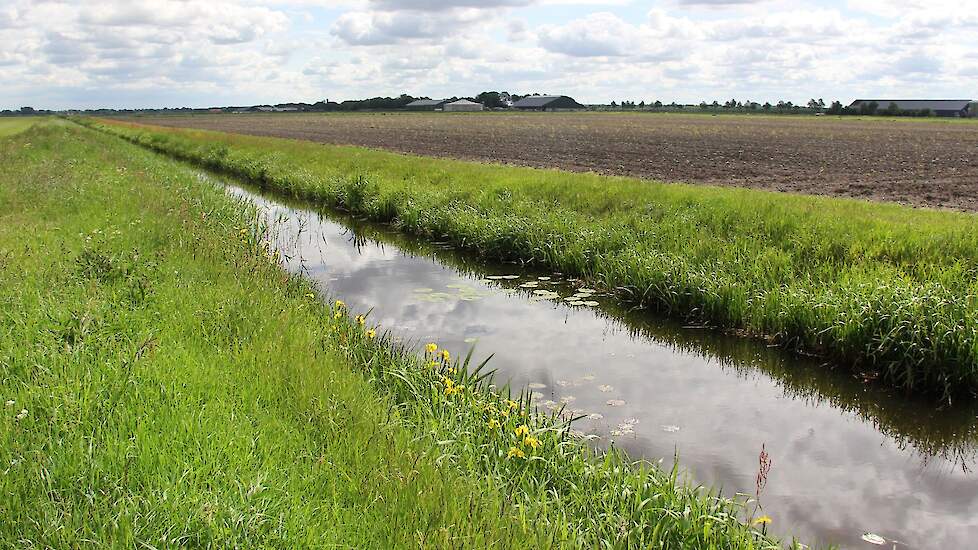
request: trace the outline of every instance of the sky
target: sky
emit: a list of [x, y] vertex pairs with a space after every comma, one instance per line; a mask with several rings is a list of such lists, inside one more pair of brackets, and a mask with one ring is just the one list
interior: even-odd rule
[[810, 97], [848, 102], [858, 97], [978, 99], [978, 0], [831, 0], [822, 2], [766, 0], [277, 0], [137, 0], [86, 2], [34, 0], [0, 0], [0, 108], [198, 107], [347, 99], [407, 94], [431, 97], [472, 96], [484, 90], [571, 95], [585, 104], [626, 100], [692, 103], [725, 99], [805, 103]]

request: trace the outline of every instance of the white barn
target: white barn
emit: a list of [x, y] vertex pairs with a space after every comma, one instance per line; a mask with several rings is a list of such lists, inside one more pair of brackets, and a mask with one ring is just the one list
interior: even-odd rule
[[457, 101], [445, 104], [442, 109], [446, 112], [476, 112], [485, 110], [483, 104], [462, 99]]

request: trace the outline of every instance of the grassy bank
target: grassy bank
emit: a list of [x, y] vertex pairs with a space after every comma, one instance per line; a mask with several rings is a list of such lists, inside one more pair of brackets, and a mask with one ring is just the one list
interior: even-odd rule
[[269, 255], [246, 207], [201, 183], [189, 168], [116, 139], [75, 127], [47, 124], [0, 142], [0, 372], [4, 417], [0, 423], [2, 545], [12, 547], [138, 546], [289, 547], [616, 547], [771, 548], [779, 546], [753, 529], [740, 505], [679, 483], [673, 472], [629, 464], [616, 452], [596, 458], [553, 419], [531, 416], [521, 404], [494, 393], [470, 369], [429, 352], [424, 360], [392, 346], [340, 304], [323, 304], [303, 280], [286, 276]]
[[495, 258], [536, 262], [555, 270], [581, 275], [634, 303], [686, 319], [764, 337], [783, 346], [822, 355], [908, 392], [971, 396], [978, 388], [978, 220], [972, 215], [849, 200], [779, 194], [751, 190], [663, 184], [639, 180], [422, 158], [349, 147], [326, 146], [304, 142], [83, 120], [87, 123], [151, 148], [293, 194], [395, 224], [405, 231], [451, 239], [456, 244]]

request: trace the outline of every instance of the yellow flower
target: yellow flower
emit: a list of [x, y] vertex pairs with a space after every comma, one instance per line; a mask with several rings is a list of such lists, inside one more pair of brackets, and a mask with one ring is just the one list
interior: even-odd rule
[[530, 431], [527, 425], [523, 424], [518, 427], [514, 430], [515, 435], [518, 437], [529, 436]]
[[518, 403], [514, 401], [507, 399], [505, 402], [506, 406], [510, 409], [514, 411], [518, 409], [519, 407]]
[[363, 315], [357, 315], [355, 318], [356, 322], [362, 327], [365, 323], [365, 316]]
[[767, 515], [764, 515], [754, 520], [754, 524], [757, 525], [764, 525], [769, 524], [773, 521], [771, 517]]
[[370, 339], [374, 339], [376, 336], [376, 330], [372, 329], [370, 329], [366, 331], [366, 336]]
[[442, 361], [446, 362], [450, 361], [450, 354], [448, 350], [442, 349], [439, 353], [439, 355], [442, 360]]
[[495, 406], [492, 404], [488, 404], [483, 408], [484, 412], [489, 413], [487, 414], [493, 415], [497, 414], [497, 410]]
[[533, 436], [526, 436], [523, 441], [523, 444], [532, 448], [532, 449], [536, 449], [540, 447], [542, 443], [539, 439]]
[[434, 361], [429, 361], [427, 364], [428, 367], [434, 369], [438, 368], [439, 364], [438, 362]]
[[426, 354], [427, 353], [434, 353], [436, 352], [438, 347], [437, 344], [433, 343], [428, 343], [425, 347]]
[[521, 458], [525, 458], [525, 453], [520, 449], [516, 447], [510, 447], [510, 448], [507, 454], [507, 458], [512, 458], [516, 457]]
[[305, 296], [308, 298], [315, 298], [315, 294], [313, 293], [307, 293]]
[[500, 411], [500, 415], [505, 418], [508, 418], [510, 413], [509, 412], [509, 411], [504, 409]]
[[338, 311], [337, 310], [334, 314], [334, 319], [340, 319], [342, 316], [342, 312]]
[[335, 307], [338, 308], [345, 308], [346, 306], [345, 302], [344, 302], [341, 300], [336, 300], [335, 303]]
[[500, 428], [500, 424], [498, 420], [494, 418], [493, 418], [488, 421], [488, 429], [491, 430], [496, 430]]

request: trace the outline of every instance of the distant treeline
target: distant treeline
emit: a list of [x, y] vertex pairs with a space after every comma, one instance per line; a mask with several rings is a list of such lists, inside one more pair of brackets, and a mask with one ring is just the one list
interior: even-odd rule
[[[759, 103], [751, 100], [742, 101], [731, 99], [722, 103], [715, 100], [710, 103], [705, 101], [697, 104], [664, 103], [658, 100], [637, 102], [629, 100], [613, 101], [608, 104], [595, 104], [587, 106], [589, 110], [608, 111], [623, 111], [627, 110], [660, 112], [675, 111], [694, 111], [722, 113], [755, 113], [904, 116], [926, 117], [936, 115], [930, 110], [902, 110], [894, 103], [879, 106], [876, 102], [862, 103], [856, 108], [845, 106], [839, 101], [832, 101], [828, 106], [824, 100], [812, 98], [804, 105], [784, 101]], [[402, 110], [413, 101], [433, 98], [402, 94], [396, 97], [377, 97], [339, 102], [324, 100], [313, 103], [298, 102], [247, 106], [233, 106], [202, 108], [120, 109], [99, 109], [52, 111], [23, 107], [18, 110], [0, 110], [0, 116], [22, 116], [64, 114], [86, 114], [100, 116], [139, 114], [168, 114], [267, 112], [337, 112]], [[485, 91], [470, 97], [437, 98], [451, 101], [465, 99], [481, 103], [488, 109], [503, 109], [525, 97], [538, 94], [512, 94], [508, 92]]]
[[[22, 116], [66, 114], [111, 115], [144, 114], [170, 114], [268, 112], [325, 112], [382, 111], [400, 110], [413, 101], [432, 98], [424, 96], [417, 97], [405, 94], [395, 97], [379, 97], [339, 102], [324, 100], [313, 103], [296, 102], [247, 106], [232, 106], [201, 108], [180, 107], [176, 108], [142, 109], [94, 109], [78, 110], [70, 109], [61, 111], [39, 110], [29, 107], [23, 107], [18, 110], [0, 110], [0, 116]], [[466, 99], [484, 104], [488, 108], [506, 108], [513, 102], [533, 94], [513, 94], [506, 92], [486, 91], [470, 97], [437, 98], [451, 101]]]
[[936, 115], [930, 109], [916, 110], [901, 110], [894, 102], [884, 107], [875, 102], [865, 103], [856, 108], [845, 106], [839, 101], [834, 101], [827, 105], [823, 99], [812, 98], [805, 105], [795, 104], [790, 101], [779, 101], [773, 104], [769, 102], [761, 103], [748, 100], [742, 101], [732, 99], [722, 103], [715, 100], [711, 103], [703, 102], [697, 105], [688, 105], [673, 103], [665, 104], [660, 101], [638, 102], [624, 100], [620, 102], [613, 101], [608, 105], [591, 106], [593, 109], [604, 110], [680, 111], [695, 111], [737, 113], [815, 114], [842, 115], [868, 115], [925, 117]]

